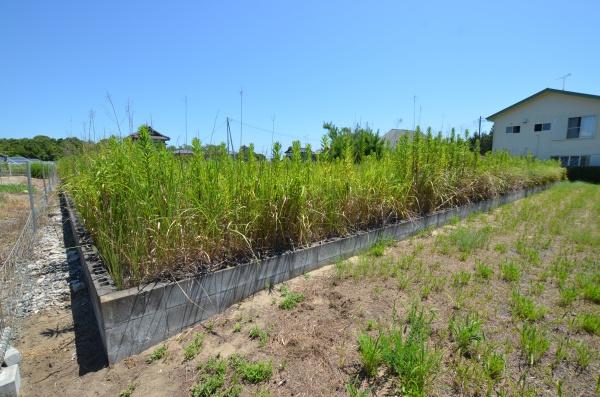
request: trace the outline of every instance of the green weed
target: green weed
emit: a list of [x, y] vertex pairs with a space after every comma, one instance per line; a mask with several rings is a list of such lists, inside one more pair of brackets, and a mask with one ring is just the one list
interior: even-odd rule
[[486, 280], [490, 279], [493, 274], [493, 269], [490, 267], [479, 261], [475, 264], [475, 273], [477, 277], [481, 279]]
[[576, 321], [578, 328], [590, 334], [596, 335], [600, 335], [600, 316], [592, 313], [585, 313], [577, 316]]
[[249, 334], [250, 339], [258, 339], [260, 348], [261, 347], [263, 347], [267, 344], [269, 335], [268, 336], [268, 332], [260, 328], [260, 327], [256, 325], [250, 329]]
[[184, 349], [184, 361], [188, 361], [196, 357], [202, 348], [204, 340], [204, 334], [200, 333], [196, 333], [192, 342], [187, 345]]
[[166, 345], [162, 345], [153, 351], [150, 355], [146, 360], [146, 364], [150, 364], [165, 357], [167, 351], [167, 347]]
[[539, 320], [545, 316], [547, 309], [541, 306], [536, 305], [533, 300], [521, 294], [517, 291], [513, 291], [511, 298], [511, 304], [514, 315], [521, 319], [531, 321], [535, 321]]
[[474, 351], [474, 345], [478, 342], [482, 341], [484, 337], [482, 327], [482, 323], [478, 316], [474, 313], [470, 313], [465, 316], [460, 317], [458, 316], [453, 317], [450, 321], [449, 327], [452, 338], [457, 344], [459, 352], [465, 356], [470, 357]]
[[132, 383], [131, 382], [128, 386], [119, 393], [119, 397], [129, 397], [132, 395], [136, 388], [137, 387], [136, 384]]
[[380, 335], [375, 338], [366, 333], [360, 333], [358, 337], [358, 341], [360, 358], [363, 369], [366, 375], [370, 377], [375, 376], [383, 361], [383, 347], [380, 342]]
[[546, 332], [542, 330], [535, 325], [534, 324], [524, 323], [521, 330], [521, 349], [529, 364], [529, 365], [533, 365], [539, 361], [549, 348], [550, 343], [547, 336]]
[[505, 261], [502, 263], [500, 263], [500, 271], [502, 280], [509, 282], [514, 282], [519, 281], [520, 277], [521, 277], [521, 273], [520, 269], [518, 265], [511, 261]]

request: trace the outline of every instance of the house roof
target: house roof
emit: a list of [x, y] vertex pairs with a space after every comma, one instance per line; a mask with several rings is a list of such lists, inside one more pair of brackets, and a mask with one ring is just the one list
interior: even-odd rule
[[[152, 128], [151, 126], [148, 126], [148, 128], [151, 139], [161, 141], [166, 141], [170, 140], [170, 137], [160, 133]], [[131, 134], [128, 136], [134, 139], [138, 139], [139, 138], [139, 134], [140, 133], [136, 132]]]
[[492, 120], [496, 117], [501, 114], [525, 103], [537, 97], [547, 93], [553, 93], [574, 96], [600, 100], [600, 95], [595, 95], [555, 89], [550, 88], [546, 88], [526, 98], [491, 115], [486, 118], [488, 121]]
[[401, 137], [405, 135], [407, 135], [411, 140], [413, 136], [415, 132], [416, 131], [405, 129], [390, 129], [387, 133], [382, 136], [382, 139], [392, 145], [396, 145]]

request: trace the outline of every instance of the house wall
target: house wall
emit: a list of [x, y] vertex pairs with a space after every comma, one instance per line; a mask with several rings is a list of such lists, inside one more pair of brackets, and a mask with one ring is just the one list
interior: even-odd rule
[[[553, 156], [575, 156], [590, 155], [590, 165], [600, 165], [600, 99], [595, 99], [557, 93], [545, 93], [527, 102], [495, 117], [494, 122], [493, 151], [506, 150], [515, 155], [524, 155], [530, 152], [535, 156], [541, 159], [547, 159]], [[594, 137], [566, 139], [569, 117], [596, 116], [596, 124]], [[537, 123], [551, 123], [551, 129], [547, 131], [535, 132], [533, 126]], [[520, 126], [520, 134], [506, 133], [506, 126]]]

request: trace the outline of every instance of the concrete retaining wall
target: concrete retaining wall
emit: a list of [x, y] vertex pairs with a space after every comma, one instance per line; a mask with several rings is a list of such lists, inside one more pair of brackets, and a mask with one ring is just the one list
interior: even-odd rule
[[109, 363], [113, 363], [144, 350], [191, 326], [223, 311], [233, 304], [271, 285], [280, 283], [343, 258], [350, 257], [368, 248], [382, 238], [404, 239], [427, 227], [437, 227], [445, 224], [454, 217], [463, 218], [474, 212], [486, 211], [546, 189], [548, 185], [509, 193], [500, 197], [435, 213], [409, 221], [405, 221], [348, 237], [324, 242], [275, 257], [240, 265], [204, 275], [178, 281], [150, 284], [119, 291], [115, 288], [96, 251], [80, 226], [72, 206], [68, 203], [71, 224], [78, 246], [79, 254], [100, 332]]

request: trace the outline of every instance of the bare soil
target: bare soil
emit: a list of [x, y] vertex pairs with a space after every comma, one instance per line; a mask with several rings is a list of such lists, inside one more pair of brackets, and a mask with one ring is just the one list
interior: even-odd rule
[[[441, 354], [441, 361], [425, 393], [434, 396], [483, 395], [557, 395], [558, 389], [566, 396], [591, 396], [598, 392], [600, 336], [586, 333], [577, 327], [577, 316], [582, 313], [600, 314], [600, 306], [579, 296], [570, 306], [559, 307], [559, 287], [551, 269], [557, 259], [566, 258], [576, 263], [566, 281], [575, 283], [576, 276], [598, 272], [600, 247], [592, 240], [574, 241], [552, 227], [554, 220], [564, 227], [574, 224], [592, 224], [591, 236], [598, 236], [600, 186], [563, 184], [548, 191], [502, 208], [398, 243], [386, 249], [383, 257], [364, 255], [333, 266], [328, 266], [287, 282], [288, 289], [304, 294], [305, 300], [292, 310], [278, 308], [282, 298], [278, 285], [270, 291], [263, 291], [205, 322], [166, 341], [167, 355], [150, 364], [145, 363], [154, 348], [113, 365], [92, 371], [85, 369], [80, 357], [100, 352], [101, 347], [90, 343], [76, 347], [76, 339], [86, 338], [86, 334], [76, 336], [77, 324], [70, 309], [49, 310], [29, 318], [17, 346], [24, 353], [21, 368], [23, 396], [115, 396], [132, 384], [132, 396], [187, 396], [198, 379], [198, 366], [217, 355], [228, 357], [235, 353], [253, 360], [271, 360], [274, 370], [271, 379], [259, 385], [244, 384], [242, 395], [301, 396], [346, 396], [346, 384], [354, 380], [363, 388], [370, 387], [374, 395], [400, 395], [398, 378], [382, 369], [375, 378], [367, 379], [362, 370], [357, 342], [358, 333], [369, 329], [367, 321], [383, 329], [391, 324], [395, 312], [401, 322], [414, 302], [435, 313], [430, 344]], [[505, 356], [506, 366], [499, 380], [492, 382], [480, 376], [481, 358], [479, 353], [468, 359], [460, 354], [447, 329], [452, 317], [463, 313], [477, 313], [482, 320], [486, 345]], [[538, 363], [531, 366], [520, 347], [520, 330], [524, 321], [516, 318], [509, 301], [513, 290], [519, 290], [547, 309], [544, 318], [534, 323], [548, 333], [550, 346]], [[463, 226], [473, 232], [490, 225], [492, 233], [483, 246], [464, 253], [444, 238]], [[362, 261], [369, 261], [372, 269], [381, 269], [387, 263], [409, 263], [401, 278], [375, 270], [360, 274], [355, 269]], [[502, 279], [499, 265], [508, 259], [518, 263], [522, 272], [521, 280], [511, 283]], [[198, 331], [205, 334], [203, 348], [194, 359], [185, 362], [182, 351]], [[579, 363], [574, 346], [578, 343], [587, 346], [592, 356], [585, 368]], [[266, 345], [249, 338], [249, 330], [255, 326], [267, 331], [269, 336]], [[477, 277], [475, 267], [479, 262], [488, 265], [494, 272], [488, 280]], [[522, 253], [523, 242], [537, 252], [539, 261]], [[471, 275], [466, 284], [457, 283], [455, 275], [463, 270]], [[561, 341], [566, 341], [566, 356], [557, 356]], [[340, 275], [340, 269], [346, 269], [346, 275]]]

